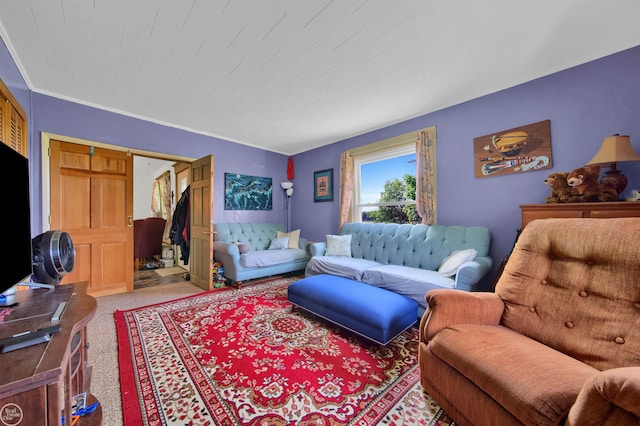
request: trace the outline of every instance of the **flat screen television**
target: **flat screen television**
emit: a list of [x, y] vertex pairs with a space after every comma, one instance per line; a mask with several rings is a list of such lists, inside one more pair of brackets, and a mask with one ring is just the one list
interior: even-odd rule
[[32, 246], [30, 212], [30, 198], [29, 165], [28, 159], [0, 141], [0, 182], [3, 182], [1, 193], [7, 210], [5, 214], [9, 217], [2, 231], [5, 244], [3, 251], [4, 270], [0, 277], [0, 294], [21, 282], [32, 274]]

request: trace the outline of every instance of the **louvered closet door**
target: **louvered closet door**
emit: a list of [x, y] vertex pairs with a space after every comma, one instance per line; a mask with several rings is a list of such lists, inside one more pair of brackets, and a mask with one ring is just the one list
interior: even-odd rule
[[27, 139], [27, 126], [26, 115], [22, 109], [3, 82], [0, 79], [0, 139], [1, 141], [28, 158]]

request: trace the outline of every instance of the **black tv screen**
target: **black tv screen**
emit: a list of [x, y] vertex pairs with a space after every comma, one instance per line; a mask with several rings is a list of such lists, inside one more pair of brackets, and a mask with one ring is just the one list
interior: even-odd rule
[[32, 274], [32, 256], [30, 210], [30, 200], [29, 169], [28, 159], [0, 141], [0, 180], [3, 184], [1, 192], [5, 201], [6, 211], [8, 218], [2, 231], [4, 244], [3, 254], [4, 270], [0, 277], [0, 293], [3, 293]]

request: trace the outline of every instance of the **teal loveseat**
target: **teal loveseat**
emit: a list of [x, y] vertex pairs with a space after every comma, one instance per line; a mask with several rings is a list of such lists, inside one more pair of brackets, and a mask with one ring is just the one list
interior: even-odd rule
[[[276, 237], [278, 231], [284, 232], [283, 225], [274, 223], [219, 223], [214, 225], [214, 260], [222, 263], [225, 277], [229, 283], [236, 283], [247, 280], [291, 272], [304, 270], [309, 259], [307, 248], [308, 241], [300, 237], [298, 247], [282, 250], [268, 250], [271, 243]], [[246, 250], [245, 254], [240, 252]]]

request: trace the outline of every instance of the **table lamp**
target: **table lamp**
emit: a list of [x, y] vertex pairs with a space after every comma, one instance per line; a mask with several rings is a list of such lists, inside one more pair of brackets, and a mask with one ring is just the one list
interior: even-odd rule
[[617, 169], [617, 162], [623, 162], [640, 161], [640, 156], [636, 153], [631, 145], [629, 136], [625, 135], [613, 134], [615, 135], [605, 138], [599, 150], [596, 154], [586, 165], [610, 165], [610, 170], [606, 172], [601, 181], [605, 185], [616, 190], [619, 196], [627, 186], [628, 178]]

